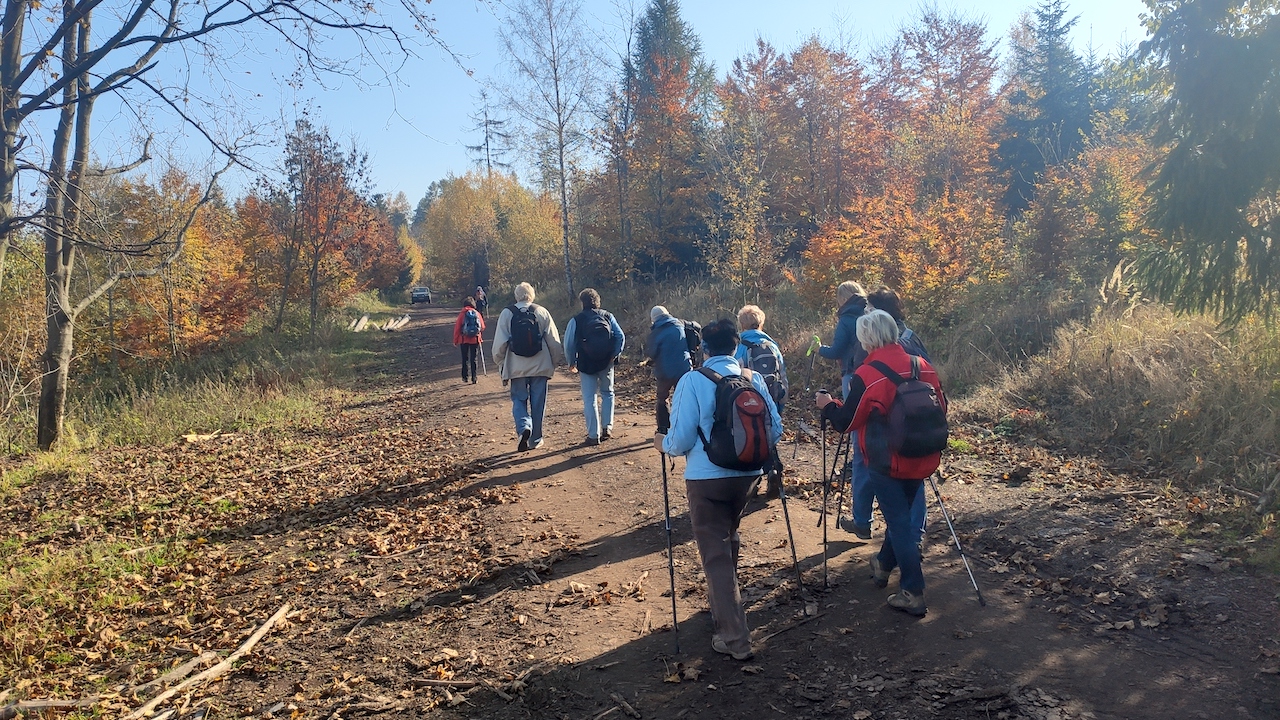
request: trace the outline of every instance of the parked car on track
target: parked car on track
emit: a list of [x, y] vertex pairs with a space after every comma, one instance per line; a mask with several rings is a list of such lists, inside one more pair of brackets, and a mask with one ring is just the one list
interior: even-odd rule
[[410, 292], [410, 296], [411, 304], [416, 304], [420, 302], [424, 302], [428, 304], [432, 303], [431, 291], [428, 287], [413, 287]]

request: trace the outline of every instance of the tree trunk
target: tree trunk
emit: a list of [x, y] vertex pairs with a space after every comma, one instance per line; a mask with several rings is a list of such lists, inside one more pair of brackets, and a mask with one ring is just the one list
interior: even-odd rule
[[[19, 121], [13, 114], [21, 102], [21, 95], [17, 92], [2, 92], [0, 96], [0, 290], [3, 286], [7, 255], [14, 233], [9, 227], [14, 215], [13, 199], [17, 174], [17, 157]], [[9, 0], [6, 4], [0, 36], [0, 87], [16, 90], [16, 78], [21, 69], [23, 44], [23, 32], [28, 8], [26, 3]]]
[[47, 323], [47, 346], [42, 358], [42, 378], [38, 404], [37, 425], [37, 447], [43, 451], [48, 451], [62, 437], [70, 363], [72, 359], [74, 322], [65, 312], [57, 310], [50, 313]]
[[319, 305], [319, 267], [321, 255], [320, 250], [317, 249], [310, 266], [309, 273], [309, 337], [314, 341], [316, 334]]
[[568, 304], [572, 305], [576, 295], [571, 267], [569, 229], [569, 204], [567, 194], [567, 176], [565, 164], [565, 143], [563, 127], [558, 129], [558, 140], [557, 144], [560, 200], [562, 213], [561, 223], [565, 273], [568, 293]]

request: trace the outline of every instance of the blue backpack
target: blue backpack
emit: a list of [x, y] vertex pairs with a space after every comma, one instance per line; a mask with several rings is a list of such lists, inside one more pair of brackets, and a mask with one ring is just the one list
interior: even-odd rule
[[468, 337], [478, 337], [481, 333], [479, 316], [477, 312], [474, 308], [468, 308], [465, 313], [461, 330], [463, 336]]

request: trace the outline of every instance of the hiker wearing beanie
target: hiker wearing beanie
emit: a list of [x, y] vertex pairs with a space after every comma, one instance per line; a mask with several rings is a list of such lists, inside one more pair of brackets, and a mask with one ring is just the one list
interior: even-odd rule
[[476, 307], [476, 301], [469, 296], [464, 302], [463, 307], [456, 319], [453, 336], [453, 344], [461, 349], [462, 369], [462, 379], [464, 383], [468, 381], [468, 368], [470, 371], [470, 382], [474, 385], [477, 381], [477, 356], [485, 327], [484, 318]]
[[671, 315], [664, 306], [655, 306], [650, 311], [652, 327], [645, 348], [645, 353], [652, 362], [654, 374], [657, 382], [656, 419], [658, 433], [666, 433], [670, 426], [670, 413], [667, 403], [675, 386], [681, 377], [692, 369], [692, 364], [683, 323]]
[[[850, 385], [856, 371], [868, 354], [858, 340], [856, 329], [858, 319], [864, 315], [867, 305], [866, 292], [858, 282], [846, 281], [837, 288], [836, 294], [838, 311], [836, 328], [834, 333], [832, 345], [821, 345], [818, 352], [822, 357], [840, 361], [842, 374], [842, 398], [848, 399]], [[866, 488], [868, 480], [866, 464], [856, 443], [852, 446], [850, 461], [842, 471], [851, 475], [850, 484], [852, 488]], [[871, 538], [870, 508], [867, 508], [866, 523], [859, 523], [856, 519], [844, 523], [842, 518], [837, 518], [837, 524], [846, 531], [855, 534], [859, 539], [867, 540]]]
[[[738, 532], [741, 515], [770, 459], [770, 450], [781, 438], [781, 419], [762, 376], [740, 366], [734, 357], [740, 339], [733, 320], [725, 318], [705, 326], [701, 339], [709, 357], [697, 371], [686, 373], [677, 384], [673, 397], [670, 433], [654, 438], [661, 453], [686, 456], [684, 475], [691, 522], [707, 582], [707, 592], [714, 628], [712, 650], [745, 661], [753, 656], [747, 622], [735, 573], [741, 545]], [[744, 442], [741, 452], [735, 446], [739, 431]]]
[[586, 445], [595, 445], [612, 437], [614, 413], [614, 366], [624, 347], [626, 337], [613, 315], [600, 308], [600, 296], [594, 289], [586, 288], [579, 295], [583, 311], [568, 321], [564, 338], [565, 357], [571, 371], [578, 371], [587, 432]]
[[940, 451], [915, 456], [900, 454], [890, 443], [892, 434], [905, 430], [903, 438], [919, 426], [893, 428], [891, 413], [898, 391], [898, 383], [910, 378], [917, 378], [932, 387], [942, 419], [940, 443], [935, 447], [945, 447], [945, 423], [946, 399], [936, 373], [926, 360], [908, 355], [898, 342], [897, 324], [889, 314], [880, 310], [873, 310], [857, 320], [857, 334], [861, 343], [869, 352], [866, 362], [856, 369], [848, 397], [843, 403], [822, 392], [815, 394], [816, 403], [824, 419], [840, 432], [857, 431], [856, 447], [861, 448], [871, 487], [886, 522], [885, 538], [878, 554], [871, 559], [871, 576], [877, 587], [886, 587], [891, 573], [895, 568], [900, 570], [899, 592], [887, 597], [888, 605], [917, 617], [927, 613], [924, 595], [925, 585], [917, 539], [918, 528], [913, 528], [912, 511], [922, 496], [920, 489], [923, 483], [939, 466]]
[[543, 427], [548, 380], [553, 376], [556, 365], [564, 363], [564, 352], [554, 320], [546, 309], [533, 303], [535, 290], [528, 282], [522, 282], [513, 289], [516, 303], [502, 310], [495, 327], [492, 354], [494, 361], [499, 364], [502, 380], [508, 381], [516, 432], [519, 438], [518, 451], [538, 448], [543, 442]]

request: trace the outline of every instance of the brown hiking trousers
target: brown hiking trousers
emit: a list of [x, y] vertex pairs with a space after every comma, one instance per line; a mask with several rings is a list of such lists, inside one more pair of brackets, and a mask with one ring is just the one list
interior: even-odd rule
[[734, 653], [750, 650], [750, 634], [741, 600], [736, 574], [740, 545], [738, 530], [742, 514], [758, 482], [758, 476], [739, 476], [726, 478], [685, 481], [693, 531], [707, 580], [708, 603], [713, 617], [715, 632]]

